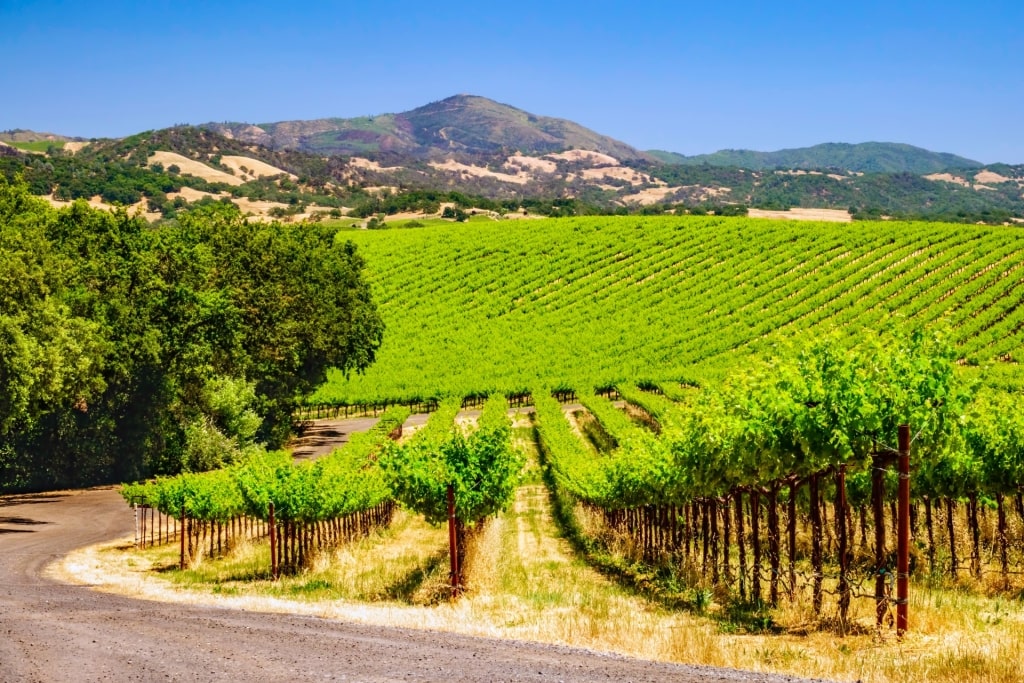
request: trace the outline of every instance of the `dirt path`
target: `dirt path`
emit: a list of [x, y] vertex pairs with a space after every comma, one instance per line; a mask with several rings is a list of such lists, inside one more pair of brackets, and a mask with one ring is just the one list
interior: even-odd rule
[[346, 681], [783, 681], [792, 679], [716, 669], [663, 664], [599, 654], [584, 650], [515, 641], [468, 637], [446, 633], [359, 625], [317, 618], [138, 600], [94, 591], [87, 586], [62, 584], [46, 576], [46, 567], [75, 548], [132, 536], [133, 516], [113, 488], [31, 495], [0, 497], [0, 679], [5, 683], [63, 681], [277, 681], [331, 680]]
[[294, 459], [300, 460], [314, 459], [327, 454], [347, 442], [350, 434], [369, 430], [379, 421], [380, 417], [353, 417], [343, 419], [317, 420], [312, 422], [290, 445]]

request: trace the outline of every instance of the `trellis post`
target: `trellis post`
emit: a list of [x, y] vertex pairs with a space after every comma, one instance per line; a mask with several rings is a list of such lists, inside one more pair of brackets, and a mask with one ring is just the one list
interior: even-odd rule
[[911, 438], [909, 425], [900, 425], [898, 431], [898, 466], [899, 474], [898, 497], [897, 598], [897, 636], [903, 636], [908, 628], [909, 555], [910, 477], [909, 466]]

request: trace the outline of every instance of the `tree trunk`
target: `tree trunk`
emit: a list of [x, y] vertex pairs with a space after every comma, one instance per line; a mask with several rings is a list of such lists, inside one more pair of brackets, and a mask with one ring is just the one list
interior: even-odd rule
[[726, 583], [732, 584], [732, 575], [730, 561], [731, 525], [730, 502], [727, 495], [722, 502], [722, 519], [723, 523], [722, 538], [722, 559], [723, 573]]
[[780, 561], [780, 541], [778, 507], [778, 485], [773, 485], [768, 491], [768, 553], [771, 573], [770, 580], [770, 604], [775, 607], [778, 603], [779, 595]]
[[700, 523], [701, 547], [702, 551], [701, 572], [702, 578], [706, 579], [710, 547], [710, 535], [708, 509], [708, 502], [702, 501], [700, 505]]
[[797, 524], [796, 515], [797, 509], [796, 504], [796, 500], [798, 488], [798, 483], [794, 482], [789, 485], [789, 497], [787, 511], [788, 550], [789, 554], [788, 577], [788, 596], [790, 601], [795, 600], [796, 580], [796, 553]]
[[711, 557], [712, 579], [712, 584], [717, 585], [719, 581], [719, 574], [718, 551], [719, 544], [718, 521], [718, 500], [714, 498], [707, 502], [710, 521], [710, 534], [711, 548], [710, 553]]
[[736, 531], [738, 558], [739, 587], [741, 600], [746, 600], [747, 596], [746, 591], [746, 549], [744, 529], [744, 512], [743, 497], [741, 491], [735, 494]]
[[1009, 569], [1007, 539], [1007, 521], [1004, 504], [1004, 498], [1001, 493], [996, 495], [997, 509], [997, 530], [1000, 558], [1002, 576], [1005, 590], [1009, 590]]
[[968, 497], [968, 504], [967, 508], [969, 529], [970, 529], [972, 538], [972, 553], [971, 557], [972, 573], [976, 578], [981, 579], [980, 531], [978, 521], [978, 506], [976, 494]]
[[934, 533], [932, 506], [932, 501], [930, 496], [924, 499], [925, 515], [925, 519], [928, 542], [928, 548], [929, 570], [930, 574], [935, 574], [935, 556]]
[[752, 550], [753, 554], [752, 563], [752, 572], [751, 595], [753, 601], [758, 604], [762, 603], [761, 580], [760, 574], [761, 554], [760, 529], [760, 496], [758, 492], [754, 491], [750, 495], [750, 517], [752, 537]]
[[868, 527], [867, 520], [867, 510], [866, 506], [862, 505], [859, 508], [860, 544], [860, 548], [863, 553], [868, 553], [868, 548], [867, 531]]
[[839, 572], [837, 591], [839, 595], [839, 618], [841, 635], [845, 635], [847, 621], [850, 602], [850, 589], [848, 579], [849, 558], [847, 548], [848, 541], [846, 519], [844, 512], [846, 505], [846, 465], [840, 465], [836, 474], [835, 520], [837, 527], [837, 537]]
[[946, 521], [950, 552], [950, 575], [955, 580], [957, 579], [958, 569], [958, 563], [954, 525], [954, 503], [952, 499], [946, 498]]
[[690, 506], [685, 504], [683, 507], [683, 523], [682, 527], [684, 551], [685, 555], [688, 559], [691, 557], [691, 539]]
[[876, 625], [881, 626], [887, 610], [887, 604], [885, 592], [886, 586], [886, 575], [888, 571], [886, 564], [885, 524], [885, 499], [884, 472], [880, 458], [874, 457], [872, 467], [872, 487], [871, 491], [874, 520], [875, 543], [874, 548], [875, 554], [873, 571], [875, 575], [875, 587], [874, 596], [876, 604]]
[[809, 493], [810, 501], [809, 505], [812, 543], [811, 556], [813, 575], [813, 607], [816, 615], [820, 614], [822, 605], [823, 562], [822, 551], [822, 534], [819, 495], [819, 476], [815, 475], [810, 478], [809, 485]]

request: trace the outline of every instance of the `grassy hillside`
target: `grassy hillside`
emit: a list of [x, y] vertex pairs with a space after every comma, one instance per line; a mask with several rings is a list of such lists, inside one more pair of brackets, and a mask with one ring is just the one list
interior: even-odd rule
[[744, 359], [773, 340], [790, 340], [840, 326], [881, 326], [894, 319], [948, 326], [967, 363], [1018, 357], [1024, 337], [1024, 261], [1024, 232], [1017, 228], [918, 223], [865, 222], [856, 226], [704, 217], [591, 217], [583, 218], [432, 227], [428, 229], [343, 234], [357, 243], [365, 257], [388, 330], [377, 362], [366, 375], [346, 379], [336, 375], [313, 401], [347, 402], [526, 388], [538, 381], [564, 386], [608, 384], [622, 380], [698, 379]]
[[[997, 224], [1024, 219], [1024, 166], [992, 165], [984, 168], [931, 174], [785, 170], [754, 171], [722, 166], [666, 164], [640, 159], [616, 161], [630, 152], [617, 149], [615, 143], [567, 122], [532, 115], [485, 99], [465, 96], [421, 107], [399, 126], [396, 117], [325, 120], [317, 132], [283, 123], [269, 128], [304, 137], [306, 146], [331, 148], [333, 137], [359, 134], [359, 144], [376, 150], [380, 132], [392, 129], [402, 134], [386, 144], [398, 147], [435, 133], [451, 147], [445, 161], [407, 156], [384, 165], [372, 161], [261, 146], [203, 128], [184, 126], [140, 133], [120, 140], [95, 140], [86, 145], [44, 140], [0, 143], [0, 173], [10, 178], [21, 174], [34, 193], [62, 200], [98, 198], [144, 209], [151, 220], [170, 219], [200, 202], [234, 201], [244, 213], [295, 219], [331, 214], [366, 219], [371, 215], [416, 212], [438, 216], [443, 202], [454, 202], [463, 208], [557, 216], [623, 213], [665, 214], [670, 212], [727, 215], [746, 214], [746, 207], [778, 210], [792, 207], [848, 211], [857, 219], [895, 218]], [[512, 145], [533, 136], [530, 145], [575, 146], [575, 150], [532, 157], [511, 153]], [[460, 127], [443, 127], [450, 116], [445, 107], [463, 108]], [[464, 152], [469, 148], [493, 150], [474, 156]], [[605, 149], [614, 155], [588, 153], [583, 149]], [[264, 143], [274, 143], [264, 130]]]
[[75, 140], [83, 140], [80, 138], [73, 138], [52, 133], [35, 131], [24, 129], [12, 129], [8, 130], [0, 131], [0, 142], [13, 143], [22, 143], [43, 142], [60, 143]]
[[827, 143], [805, 148], [786, 149], [772, 152], [760, 152], [749, 150], [723, 150], [710, 154], [687, 156], [659, 150], [651, 151], [651, 155], [666, 163], [692, 165], [730, 166], [756, 170], [779, 168], [794, 169], [820, 169], [833, 168], [866, 173], [894, 173], [905, 172], [923, 174], [952, 169], [968, 169], [982, 167], [981, 163], [952, 154], [935, 152], [905, 144], [869, 142], [856, 144], [838, 143]]

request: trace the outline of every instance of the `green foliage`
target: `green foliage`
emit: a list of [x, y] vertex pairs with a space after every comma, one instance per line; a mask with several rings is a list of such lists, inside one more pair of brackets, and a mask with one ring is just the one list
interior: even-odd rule
[[429, 523], [440, 524], [447, 519], [447, 488], [453, 486], [456, 518], [465, 525], [470, 526], [504, 509], [512, 499], [524, 461], [523, 455], [511, 447], [511, 423], [507, 416], [508, 405], [504, 396], [494, 395], [485, 405], [478, 429], [467, 435], [454, 427], [453, 420], [461, 405], [459, 399], [446, 399], [431, 417], [427, 426], [406, 445], [392, 445], [382, 462], [397, 499], [413, 510], [424, 515]]
[[891, 319], [903, 317], [910, 328], [944, 320], [954, 354], [966, 364], [999, 365], [1001, 383], [1012, 385], [1020, 367], [1011, 363], [1024, 339], [1024, 307], [1017, 305], [1016, 283], [1024, 232], [1017, 228], [888, 222], [851, 225], [715, 217], [673, 216], [636, 218], [601, 217], [486, 223], [405, 231], [344, 233], [360, 245], [388, 332], [375, 365], [364, 375], [345, 379], [335, 373], [311, 400], [324, 403], [368, 403], [456, 394], [521, 393], [537, 383], [553, 388], [613, 386], [621, 381], [715, 383], [735, 368], [769, 351], [779, 337], [798, 343], [838, 331], [883, 328]]
[[372, 362], [383, 330], [361, 273], [362, 262], [352, 245], [335, 241], [334, 232], [312, 226], [251, 226], [226, 206], [197, 212], [176, 224], [153, 230], [125, 213], [96, 211], [81, 202], [59, 212], [31, 197], [24, 183], [10, 185], [0, 177], [0, 467], [0, 489], [21, 489], [135, 479], [146, 475], [218, 467], [236, 459], [261, 442], [279, 445], [287, 435], [294, 401], [322, 381], [329, 366], [358, 371]]
[[540, 446], [556, 489], [580, 500], [596, 501], [605, 499], [608, 485], [606, 473], [599, 459], [594, 456], [575, 435], [562, 411], [561, 405], [544, 388], [536, 388], [531, 392], [536, 412], [536, 427]]
[[[556, 485], [572, 497], [610, 510], [646, 505], [683, 504], [699, 498], [724, 495], [738, 488], [763, 486], [793, 477], [806, 477], [845, 463], [854, 473], [868, 470], [871, 455], [888, 450], [900, 424], [910, 423], [916, 431], [915, 460], [923, 470], [932, 471], [962, 452], [960, 417], [968, 402], [968, 392], [955, 376], [949, 347], [942, 339], [916, 332], [862, 336], [855, 339], [830, 337], [818, 340], [797, 351], [785, 351], [760, 365], [734, 375], [722, 386], [704, 389], [689, 403], [660, 411], [671, 416], [658, 436], [635, 425], [608, 401], [585, 393], [579, 397], [618, 443], [618, 449], [599, 458], [590, 457], [567, 427], [559, 407], [546, 394], [534, 393], [539, 435]], [[1019, 450], [1000, 466], [1019, 471]], [[1014, 434], [1005, 428], [999, 434]]]
[[13, 141], [5, 143], [11, 146], [24, 151], [39, 153], [48, 153], [62, 149], [64, 145], [64, 141], [43, 140], [38, 140], [34, 141], [27, 141], [23, 142], [17, 141]]
[[456, 207], [447, 206], [442, 213], [441, 217], [445, 219], [450, 219], [459, 222], [464, 222], [468, 220], [468, 214], [464, 211]]
[[260, 448], [256, 438], [263, 421], [256, 411], [257, 399], [254, 383], [228, 377], [215, 377], [208, 381], [202, 393], [201, 414], [185, 425], [182, 468], [189, 471], [203, 471], [221, 468]]
[[235, 212], [213, 209], [183, 217], [180, 228], [169, 233], [177, 245], [190, 242], [216, 258], [213, 280], [221, 292], [227, 293], [234, 333], [231, 361], [236, 371], [254, 380], [265, 422], [259, 436], [272, 445], [280, 445], [288, 435], [295, 398], [309, 392], [324, 381], [328, 367], [344, 373], [365, 368], [372, 363], [384, 332], [366, 284], [361, 277], [363, 262], [352, 243], [336, 241], [334, 231], [312, 224], [281, 225], [246, 222]]
[[390, 408], [370, 431], [353, 435], [345, 446], [311, 463], [294, 464], [289, 454], [282, 452], [251, 451], [232, 467], [201, 473], [191, 473], [121, 486], [121, 494], [126, 501], [150, 504], [166, 514], [179, 516], [184, 508], [189, 517], [205, 521], [222, 521], [241, 514], [267, 520], [270, 503], [274, 504], [276, 518], [283, 521], [316, 522], [371, 508], [390, 497], [390, 491], [376, 460], [393, 430], [402, 425], [409, 413], [405, 408]]

